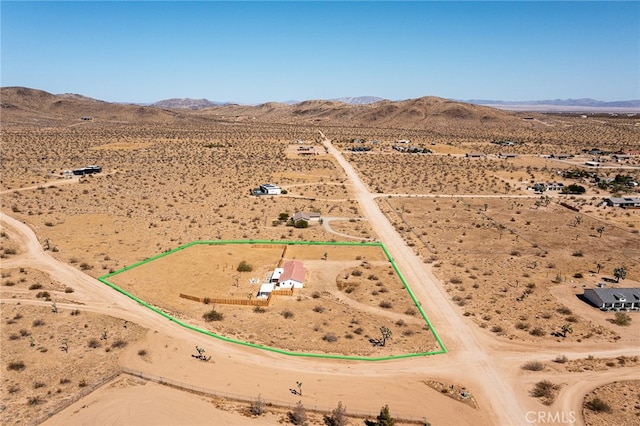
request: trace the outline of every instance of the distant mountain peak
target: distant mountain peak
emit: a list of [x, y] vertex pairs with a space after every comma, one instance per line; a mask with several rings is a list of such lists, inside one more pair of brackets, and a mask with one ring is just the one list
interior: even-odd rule
[[151, 104], [150, 106], [159, 108], [178, 109], [187, 109], [194, 110], [207, 108], [222, 105], [226, 105], [226, 103], [218, 102], [212, 102], [206, 99], [178, 98], [172, 98], [170, 99], [162, 100]]
[[359, 97], [344, 97], [332, 99], [328, 99], [331, 101], [342, 102], [347, 104], [356, 105], [361, 105], [370, 104], [386, 100], [386, 99], [378, 97], [368, 96], [363, 96]]

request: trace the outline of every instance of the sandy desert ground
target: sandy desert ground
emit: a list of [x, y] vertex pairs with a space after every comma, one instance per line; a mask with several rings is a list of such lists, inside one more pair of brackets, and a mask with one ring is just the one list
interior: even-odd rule
[[[298, 115], [289, 122], [237, 112], [232, 119], [216, 110], [177, 116], [165, 111], [96, 113], [94, 121], [80, 122], [73, 114], [48, 111], [14, 112], [3, 104], [2, 246], [2, 424], [86, 424], [99, 417], [101, 423], [119, 424], [206, 423], [215, 418], [219, 424], [270, 424], [287, 421], [298, 400], [308, 409], [311, 423], [320, 425], [341, 400], [355, 425], [375, 416], [386, 403], [395, 417], [438, 424], [640, 424], [640, 410], [637, 399], [640, 333], [634, 311], [629, 326], [614, 325], [612, 313], [601, 312], [577, 298], [584, 288], [613, 277], [613, 268], [624, 266], [628, 275], [615, 285], [640, 287], [640, 211], [602, 207], [600, 201], [611, 194], [586, 179], [563, 178], [564, 170], [586, 170], [584, 149], [637, 151], [640, 126], [635, 118], [589, 118], [536, 114], [534, 119], [486, 109], [482, 126], [468, 124], [464, 107], [443, 115], [430, 127], [402, 123], [354, 126]], [[379, 362], [360, 362], [291, 357], [213, 339], [170, 322], [101, 283], [95, 278], [195, 240], [246, 239], [313, 241], [383, 241], [446, 347], [447, 354]], [[357, 253], [315, 260], [315, 280], [329, 296], [342, 300], [340, 316], [309, 288], [300, 300], [288, 300], [295, 320], [284, 320], [280, 308], [261, 314], [216, 305], [226, 316], [221, 324], [203, 324], [204, 304], [192, 305], [163, 293], [169, 286], [149, 281], [157, 274], [200, 292], [198, 258], [226, 269], [216, 278], [229, 292], [234, 279], [236, 261], [219, 261], [226, 253], [189, 255], [177, 266], [156, 264], [158, 269], [122, 275], [120, 285], [138, 292], [157, 306], [212, 330], [288, 349], [334, 353], [353, 352], [347, 319], [368, 312], [374, 319], [358, 326], [371, 335], [383, 317], [393, 319], [391, 344], [411, 346], [421, 327], [400, 337], [417, 319], [402, 301], [390, 311], [379, 306], [382, 297], [401, 289], [373, 255]], [[276, 223], [280, 214], [318, 210], [329, 220], [302, 230]], [[584, 195], [535, 194], [527, 187], [547, 180], [586, 186]], [[379, 270], [364, 274], [357, 287], [368, 291], [347, 293], [337, 279], [366, 260]], [[605, 176], [627, 175], [640, 180], [636, 156], [623, 163], [607, 162], [598, 172]], [[288, 194], [275, 197], [251, 197], [248, 190], [265, 181], [279, 184]], [[63, 180], [62, 170], [100, 163], [103, 174]], [[391, 148], [400, 138], [431, 149], [434, 154], [403, 154]], [[321, 154], [302, 158], [291, 152], [298, 139], [311, 142]], [[251, 417], [246, 413], [259, 396], [267, 402], [267, 414]], [[364, 138], [370, 152], [350, 153], [353, 138]], [[596, 395], [609, 405], [611, 412], [589, 409]], [[192, 358], [196, 345], [206, 349], [209, 363]], [[569, 162], [545, 157], [561, 151], [577, 155]], [[371, 294], [380, 280], [392, 292]], [[519, 155], [514, 160], [497, 157], [506, 149]], [[467, 152], [486, 152], [485, 158], [464, 158]], [[495, 141], [516, 140], [516, 146], [500, 147]], [[321, 338], [329, 332], [339, 338], [331, 344]], [[573, 331], [561, 337], [558, 333], [568, 323]], [[301, 381], [303, 396], [291, 393]], [[626, 195], [639, 196], [631, 186]], [[164, 410], [153, 409], [160, 400]]]

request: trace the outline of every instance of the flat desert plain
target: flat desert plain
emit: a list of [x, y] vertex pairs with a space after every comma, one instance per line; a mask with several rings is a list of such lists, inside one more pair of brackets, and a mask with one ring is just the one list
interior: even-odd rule
[[[517, 114], [430, 98], [359, 108], [333, 103], [259, 109], [214, 109], [188, 112], [67, 101], [58, 110], [47, 106], [57, 98], [34, 91], [3, 89], [2, 259], [1, 300], [2, 424], [206, 424], [263, 424], [288, 423], [335, 424], [341, 402], [351, 425], [375, 418], [385, 404], [399, 424], [423, 423], [456, 425], [567, 424], [640, 424], [638, 312], [602, 312], [579, 298], [583, 291], [605, 281], [607, 287], [640, 287], [640, 210], [603, 206], [602, 200], [614, 196], [639, 197], [635, 183], [640, 180], [637, 155], [640, 125], [636, 116]], [[218, 339], [171, 321], [96, 279], [196, 240], [336, 241], [382, 241], [443, 343], [443, 354], [378, 361], [361, 361], [285, 355]], [[384, 255], [368, 248], [300, 246], [255, 247], [244, 245], [195, 245], [109, 277], [115, 284], [176, 319], [225, 337], [303, 354], [385, 356], [442, 349]], [[249, 297], [279, 260], [300, 260], [308, 266], [308, 285], [289, 296], [276, 297], [262, 313], [252, 307], [202, 303], [179, 297], [180, 291], [199, 297]], [[323, 222], [296, 229], [282, 219], [299, 211], [320, 212]], [[540, 195], [530, 188], [543, 181], [582, 186], [584, 192], [569, 195], [549, 189]], [[93, 164], [101, 165], [102, 173], [65, 179], [62, 171]], [[255, 197], [249, 191], [262, 183], [278, 184], [286, 194]], [[371, 345], [384, 325], [393, 333], [384, 347]], [[418, 154], [397, 150], [400, 143], [432, 151]], [[223, 318], [207, 323], [202, 316], [214, 308]], [[316, 155], [299, 155], [297, 145], [315, 147]], [[251, 272], [236, 271], [242, 259], [254, 266]], [[598, 149], [598, 168], [587, 165]], [[611, 157], [616, 152], [630, 153], [621, 161]], [[79, 120], [90, 109], [92, 120]], [[626, 272], [616, 280], [613, 270]], [[196, 358], [199, 348], [207, 361]]]

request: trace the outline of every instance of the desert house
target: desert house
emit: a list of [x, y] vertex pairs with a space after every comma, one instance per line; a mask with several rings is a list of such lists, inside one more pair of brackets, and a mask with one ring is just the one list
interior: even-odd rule
[[298, 221], [299, 220], [303, 220], [309, 223], [310, 222], [314, 221], [315, 222], [319, 222], [321, 218], [321, 216], [320, 212], [296, 212], [292, 217], [292, 219], [294, 223]]
[[583, 297], [592, 304], [602, 310], [631, 310], [636, 311], [640, 310], [640, 288], [594, 288], [592, 289], [585, 289], [584, 292]]
[[279, 276], [275, 288], [280, 289], [303, 288], [306, 271], [301, 261], [293, 260], [284, 264], [282, 273]]
[[264, 184], [261, 184], [259, 187], [252, 190], [252, 195], [257, 195], [255, 196], [264, 195], [278, 195], [282, 193], [282, 192], [281, 188], [274, 184], [268, 183]]
[[306, 271], [302, 262], [294, 260], [284, 263], [283, 267], [276, 267], [269, 277], [268, 282], [262, 284], [257, 294], [257, 298], [268, 298], [272, 291], [282, 289], [303, 288]]
[[78, 175], [82, 176], [82, 175], [98, 173], [102, 172], [102, 168], [100, 166], [94, 165], [89, 165], [89, 166], [82, 168], [72, 170], [73, 175]]
[[611, 207], [634, 208], [640, 208], [640, 197], [612, 197], [603, 199], [603, 203]]

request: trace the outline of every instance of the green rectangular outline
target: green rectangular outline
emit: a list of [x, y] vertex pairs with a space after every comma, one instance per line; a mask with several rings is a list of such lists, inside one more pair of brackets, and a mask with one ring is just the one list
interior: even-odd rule
[[[98, 278], [99, 281], [167, 319], [185, 328], [228, 342], [290, 356], [363, 361], [382, 361], [441, 354], [447, 353], [447, 350], [399, 269], [382, 242], [326, 242], [292, 241], [250, 240], [204, 240], [202, 241], [194, 241], [128, 266]], [[380, 357], [366, 357], [343, 355], [293, 352], [225, 337], [183, 322], [154, 307], [110, 282], [108, 278], [155, 260], [197, 244], [214, 245], [247, 244], [300, 245], [357, 246], [365, 246], [380, 247], [397, 274], [439, 345], [441, 349], [436, 351], [413, 353]]]

